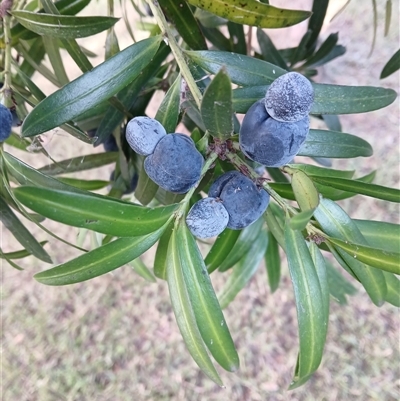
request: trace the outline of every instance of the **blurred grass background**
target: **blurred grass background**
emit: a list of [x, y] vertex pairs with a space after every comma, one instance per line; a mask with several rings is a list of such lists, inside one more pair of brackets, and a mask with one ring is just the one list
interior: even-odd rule
[[[343, 307], [332, 300], [328, 338], [321, 367], [310, 381], [301, 388], [290, 392], [286, 390], [291, 380], [296, 360], [298, 346], [296, 314], [292, 287], [284, 260], [281, 287], [272, 295], [269, 290], [265, 270], [262, 266], [250, 284], [224, 312], [241, 359], [241, 368], [235, 375], [219, 370], [226, 388], [220, 389], [201, 373], [186, 350], [174, 319], [165, 282], [147, 283], [128, 266], [88, 282], [67, 287], [46, 287], [32, 280], [33, 273], [49, 268], [33, 258], [20, 262], [26, 269], [21, 273], [2, 261], [1, 316], [2, 331], [1, 388], [3, 401], [93, 401], [208, 400], [212, 401], [305, 400], [328, 401], [339, 400], [400, 400], [400, 314], [391, 304], [376, 308], [361, 288]], [[384, 65], [398, 47], [399, 40], [398, 1], [393, 1], [393, 19], [389, 37], [383, 38], [385, 0], [377, 0], [379, 16], [377, 38], [374, 52], [368, 57], [372, 40], [372, 1], [358, 2], [353, 0], [345, 10], [323, 29], [322, 38], [333, 32], [340, 32], [340, 43], [346, 45], [347, 53], [320, 70], [318, 81], [328, 83], [383, 86], [399, 90], [399, 74], [380, 81], [379, 76]], [[379, 168], [376, 183], [399, 188], [399, 99], [392, 106], [367, 114], [342, 116], [343, 131], [361, 136], [371, 143], [376, 153], [370, 159], [334, 160], [335, 168], [356, 168], [360, 175]], [[358, 196], [340, 203], [352, 217], [387, 221], [399, 223], [399, 209], [397, 205]], [[42, 136], [46, 149], [56, 161], [93, 152], [93, 147], [80, 143], [58, 129]], [[304, 23], [292, 28], [269, 32], [279, 48], [296, 45], [305, 28]], [[78, 255], [75, 251], [52, 239], [46, 247], [56, 263], [61, 263]], [[46, 226], [64, 238], [75, 241], [78, 230], [47, 221]], [[38, 167], [50, 162], [40, 155], [7, 150], [32, 165]], [[104, 51], [104, 35], [81, 42], [101, 56]], [[5, 229], [0, 229], [2, 248], [7, 251], [20, 249]], [[310, 9], [311, 1], [292, 2], [281, 0], [272, 2], [277, 6]], [[99, 0], [83, 13], [87, 15], [104, 15], [105, 1]], [[80, 176], [107, 179], [112, 169], [108, 166]], [[130, 43], [121, 20], [117, 25], [121, 49]], [[218, 290], [226, 278], [214, 272], [212, 279]], [[39, 240], [47, 239], [46, 234], [27, 223]], [[335, 1], [329, 11], [332, 16], [344, 1]], [[68, 71], [71, 79], [79, 74], [72, 64]], [[44, 81], [41, 88], [48, 94], [54, 89]], [[150, 252], [145, 262], [151, 267], [152, 257]], [[149, 110], [149, 115], [154, 117], [154, 110]]]

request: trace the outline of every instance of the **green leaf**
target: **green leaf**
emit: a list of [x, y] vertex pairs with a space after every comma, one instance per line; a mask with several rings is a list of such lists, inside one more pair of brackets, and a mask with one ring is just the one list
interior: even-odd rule
[[209, 356], [197, 323], [193, 308], [189, 296], [187, 286], [183, 274], [183, 266], [180, 257], [178, 247], [177, 231], [173, 229], [168, 249], [167, 262], [167, 279], [172, 306], [179, 329], [190, 354], [201, 369], [209, 378], [222, 387], [222, 382]]
[[205, 258], [205, 262], [209, 275], [214, 271], [222, 264], [226, 257], [233, 248], [241, 232], [240, 230], [232, 230], [227, 228], [219, 235]]
[[386, 301], [393, 305], [397, 307], [400, 307], [400, 281], [394, 274], [384, 271], [383, 272], [386, 280], [387, 288]]
[[341, 158], [368, 157], [372, 155], [373, 150], [370, 144], [364, 140], [356, 136], [349, 134], [339, 132], [322, 130], [317, 130], [311, 129], [308, 134], [306, 141], [301, 148], [298, 154], [300, 156], [318, 157]]
[[302, 60], [306, 57], [307, 50], [306, 46], [308, 42], [312, 32], [309, 30], [307, 30], [301, 39], [299, 44], [291, 54], [289, 58], [290, 64], [292, 66], [293, 66], [297, 63]]
[[118, 159], [118, 152], [106, 152], [98, 154], [92, 154], [84, 155], [80, 156], [54, 163], [46, 165], [38, 170], [40, 173], [53, 176], [61, 174], [77, 172], [100, 167], [116, 162]]
[[259, 218], [256, 222], [247, 227], [240, 231], [240, 233], [236, 241], [235, 240], [235, 245], [227, 255], [226, 253], [223, 262], [219, 266], [219, 271], [223, 272], [227, 270], [237, 263], [249, 250], [252, 244], [258, 236], [262, 227], [263, 223], [263, 219]]
[[0, 219], [3, 224], [11, 233], [20, 244], [30, 253], [39, 259], [47, 263], [52, 263], [51, 258], [41, 245], [21, 222], [14, 213], [2, 197], [0, 197]]
[[179, 115], [180, 109], [180, 90], [181, 82], [182, 78], [180, 74], [179, 74], [169, 89], [162, 101], [160, 105], [156, 114], [155, 119], [160, 122], [168, 133], [175, 132], [178, 122]]
[[130, 262], [129, 263], [135, 272], [147, 281], [152, 283], [156, 282], [156, 279], [152, 272], [150, 271], [141, 259], [140, 257], [135, 259]]
[[46, 217], [59, 222], [73, 226], [86, 228], [101, 233], [122, 237], [128, 237], [146, 235], [158, 229], [165, 224], [177, 207], [176, 205], [151, 209], [141, 206], [102, 196], [95, 196], [91, 194], [77, 193], [33, 187], [19, 187], [14, 190], [15, 197], [27, 207]]
[[[224, 66], [230, 78], [233, 83], [240, 85], [255, 87], [259, 88], [258, 85], [266, 85], [271, 83], [277, 78], [287, 72], [287, 71], [277, 66], [262, 60], [257, 59], [252, 57], [223, 51], [186, 51], [185, 53], [199, 66], [213, 74], [217, 74]], [[249, 104], [247, 109], [255, 102], [264, 96], [267, 88], [265, 87], [264, 91], [261, 95], [256, 99]]]
[[342, 190], [376, 198], [392, 202], [400, 203], [400, 191], [396, 189], [382, 186], [374, 184], [366, 183], [356, 180], [351, 180], [333, 177], [319, 177], [315, 176], [311, 179], [316, 182], [324, 185]]
[[173, 233], [173, 222], [171, 222], [165, 230], [158, 243], [154, 263], [154, 272], [155, 276], [163, 280], [167, 280], [167, 275], [168, 253], [169, 245], [172, 233]]
[[143, 205], [149, 204], [156, 194], [158, 189], [158, 185], [151, 180], [148, 176], [143, 166], [144, 158], [141, 163], [141, 168], [139, 174], [139, 178], [136, 190], [135, 191], [135, 196], [138, 201]]
[[159, 3], [164, 13], [173, 24], [176, 30], [189, 47], [195, 50], [202, 50], [207, 49], [207, 45], [199, 25], [186, 1], [177, 2], [173, 0], [160, 0]]
[[188, 0], [188, 3], [223, 18], [236, 23], [260, 27], [261, 28], [280, 28], [294, 25], [308, 18], [311, 14], [310, 12], [301, 10], [294, 10], [282, 9], [261, 3], [255, 0], [248, 0], [244, 3], [239, 0]]
[[[319, 195], [311, 179], [303, 171], [299, 170], [295, 170], [293, 174], [291, 183], [294, 194], [297, 202], [303, 212], [313, 210], [318, 206], [319, 202]], [[299, 218], [299, 222], [307, 218], [307, 214]], [[293, 226], [290, 227], [294, 228]]]
[[307, 48], [311, 51], [314, 49], [322, 27], [326, 15], [327, 7], [328, 9], [329, 0], [313, 0], [312, 14], [308, 22], [308, 29], [312, 32], [310, 36], [307, 44]]
[[100, 104], [105, 100], [111, 97], [137, 77], [150, 61], [155, 54], [160, 43], [160, 37], [153, 37], [136, 43], [98, 66], [91, 71], [84, 74], [46, 98], [34, 108], [24, 121], [22, 128], [22, 136], [32, 136], [45, 132], [66, 122], [74, 119], [88, 110]]
[[300, 67], [302, 68], [311, 66], [315, 66], [328, 55], [333, 50], [336, 45], [338, 41], [338, 33], [331, 33], [327, 38], [321, 45], [319, 49], [312, 56], [307, 59], [305, 63]]
[[330, 294], [338, 303], [343, 305], [347, 304], [347, 300], [346, 295], [354, 295], [357, 291], [355, 287], [336, 269], [330, 263], [326, 261], [326, 267], [329, 289]]
[[307, 174], [308, 176], [313, 177], [313, 176], [326, 177], [352, 178], [356, 170], [340, 170], [325, 168], [307, 164], [288, 164], [287, 166], [291, 168], [291, 169], [300, 170]]
[[315, 209], [309, 209], [295, 215], [291, 218], [289, 222], [291, 229], [296, 230], [300, 230], [300, 231], [304, 230], [306, 226], [310, 220], [313, 214]]
[[92, 191], [101, 189], [105, 187], [109, 184], [109, 181], [99, 180], [88, 180], [78, 179], [67, 177], [59, 177], [59, 181], [60, 181], [68, 185], [81, 189], [81, 190]]
[[[344, 86], [313, 83], [314, 93], [314, 102], [311, 110], [311, 114], [350, 114], [363, 113], [383, 108], [393, 103], [397, 96], [395, 90], [380, 87], [364, 86]], [[264, 74], [254, 73], [249, 70], [246, 79], [241, 79], [239, 83], [235, 75], [229, 74], [233, 83], [250, 87], [242, 88], [233, 90], [233, 103], [234, 111], [241, 113], [246, 113], [249, 107], [257, 101], [265, 96], [268, 86], [252, 86], [259, 85], [266, 79]], [[257, 71], [263, 71], [266, 67], [269, 71], [269, 66], [262, 67], [260, 64]], [[227, 65], [227, 70], [230, 71], [230, 65]], [[252, 83], [258, 79], [258, 84]], [[224, 55], [219, 55], [222, 60]], [[264, 62], [258, 59], [258, 62], [262, 63]]]
[[204, 94], [201, 105], [201, 111], [202, 119], [207, 129], [212, 136], [222, 139], [229, 138], [233, 133], [232, 89], [230, 80], [224, 68], [221, 69], [208, 86]]
[[245, 55], [247, 54], [247, 46], [246, 37], [244, 31], [244, 27], [243, 25], [232, 22], [229, 21], [227, 25], [231, 43], [232, 43], [232, 50], [236, 53], [237, 53]]
[[31, 142], [30, 142], [25, 139], [21, 137], [17, 134], [13, 132], [12, 132], [10, 136], [5, 142], [7, 145], [15, 147], [15, 148], [20, 150], [27, 151], [27, 149], [31, 144]]
[[248, 283], [254, 275], [259, 267], [265, 253], [268, 243], [268, 235], [266, 230], [261, 230], [260, 234], [253, 243], [248, 253], [244, 255], [234, 267], [218, 297], [221, 308], [227, 307], [237, 295]]
[[289, 224], [286, 224], [284, 231], [289, 270], [291, 277], [295, 295], [299, 333], [299, 343], [300, 341], [298, 360], [295, 373], [290, 389], [296, 388], [308, 380], [312, 374], [316, 371], [321, 361], [326, 337], [327, 321], [325, 306], [318, 275], [306, 243], [300, 231], [292, 230]]
[[275, 238], [271, 231], [268, 231], [268, 243], [265, 254], [265, 263], [267, 271], [268, 278], [271, 294], [275, 292], [279, 286], [280, 279], [281, 273], [281, 261], [279, 253], [279, 248], [278, 243]]
[[267, 209], [266, 213], [264, 215], [265, 220], [270, 231], [273, 236], [282, 249], [286, 252], [286, 247], [284, 239], [284, 232], [281, 224], [280, 223], [278, 218], [270, 204], [270, 205]]
[[232, 372], [238, 369], [239, 365], [239, 358], [222, 312], [213, 288], [202, 257], [194, 238], [188, 229], [185, 222], [181, 222], [176, 229], [177, 250], [186, 286], [200, 333], [207, 347], [217, 362], [225, 369]]
[[[339, 205], [329, 199], [321, 198], [319, 206], [314, 212], [314, 216], [322, 228], [325, 233], [332, 237], [346, 241], [358, 243], [364, 245], [368, 245], [355, 223], [351, 219]], [[340, 249], [336, 249], [345, 262], [363, 285], [371, 299], [377, 306], [381, 306], [385, 299], [387, 289], [382, 271], [366, 265]]]
[[28, 29], [36, 33], [36, 34], [49, 36], [55, 38], [81, 38], [91, 36], [108, 29], [112, 26], [119, 20], [118, 18], [97, 16], [95, 17], [80, 17], [64, 15], [59, 15], [40, 13], [35, 13], [27, 11], [17, 10], [11, 12], [16, 19], [16, 20]]
[[392, 11], [392, 2], [391, 0], [387, 0], [386, 2], [385, 13], [385, 25], [384, 34], [385, 38], [387, 36], [389, 32], [391, 19]]
[[400, 274], [400, 253], [396, 252], [391, 252], [386, 250], [374, 248], [356, 243], [354, 243], [347, 241], [343, 241], [332, 237], [327, 240], [345, 251], [354, 258], [373, 267], [396, 274]]
[[47, 55], [52, 66], [55, 74], [61, 86], [68, 84], [69, 80], [68, 76], [67, 76], [61, 56], [58, 41], [54, 38], [45, 35], [42, 39]]
[[399, 70], [400, 66], [400, 49], [393, 54], [393, 55], [385, 65], [381, 73], [380, 78], [381, 79], [383, 79], [394, 73], [395, 71]]
[[264, 60], [285, 70], [287, 69], [286, 63], [277, 49], [270, 38], [262, 29], [258, 28], [257, 31], [257, 38], [263, 58]]
[[400, 239], [400, 225], [391, 223], [377, 221], [363, 220], [353, 220], [367, 241], [369, 245], [375, 248], [379, 248], [384, 250], [393, 251], [399, 249]]
[[[0, 251], [0, 258], [9, 259], [11, 260], [16, 259], [21, 259], [32, 255], [32, 254], [29, 250], [25, 249], [21, 250], [12, 252], [4, 253]], [[48, 243], [48, 241], [42, 241], [39, 243], [42, 247]]]
[[34, 277], [40, 283], [54, 286], [67, 285], [85, 281], [100, 276], [126, 264], [135, 259], [149, 249], [159, 238], [162, 234], [165, 227], [161, 227], [156, 231], [144, 236], [140, 236], [132, 238], [120, 238], [105, 245], [99, 247], [72, 260], [45, 271], [35, 274]]

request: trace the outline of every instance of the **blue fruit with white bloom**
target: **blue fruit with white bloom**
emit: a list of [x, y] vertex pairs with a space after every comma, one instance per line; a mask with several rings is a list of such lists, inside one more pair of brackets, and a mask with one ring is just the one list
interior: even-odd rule
[[11, 135], [11, 131], [13, 122], [13, 117], [11, 112], [8, 108], [1, 104], [0, 105], [0, 142], [4, 142]]

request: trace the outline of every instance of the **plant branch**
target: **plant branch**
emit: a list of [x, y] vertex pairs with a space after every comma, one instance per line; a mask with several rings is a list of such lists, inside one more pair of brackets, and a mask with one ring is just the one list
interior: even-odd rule
[[11, 51], [11, 17], [8, 11], [10, 11], [12, 6], [13, 1], [7, 0], [3, 0], [0, 6], [0, 16], [3, 20], [4, 34], [5, 49], [4, 70], [4, 79], [3, 86], [2, 90], [4, 94], [4, 105], [9, 108], [13, 107], [11, 83], [12, 83], [11, 68], [11, 62], [12, 58]]

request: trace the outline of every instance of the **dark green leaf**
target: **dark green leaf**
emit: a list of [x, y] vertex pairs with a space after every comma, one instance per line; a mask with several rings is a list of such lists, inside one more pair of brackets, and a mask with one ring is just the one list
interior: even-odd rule
[[267, 209], [266, 213], [264, 215], [265, 220], [270, 231], [282, 249], [286, 252], [286, 247], [284, 239], [284, 232], [282, 227], [277, 216], [273, 210], [270, 203], [270, 205]]
[[156, 231], [144, 236], [140, 236], [132, 238], [120, 238], [105, 245], [99, 247], [70, 261], [57, 266], [53, 268], [39, 273], [34, 276], [36, 280], [43, 284], [56, 286], [73, 284], [91, 279], [100, 276], [126, 264], [139, 256], [149, 249], [159, 238], [162, 234], [164, 227], [161, 227]]
[[400, 253], [396, 252], [391, 252], [386, 250], [374, 248], [356, 243], [354, 243], [347, 241], [343, 241], [336, 238], [329, 238], [329, 241], [338, 247], [344, 250], [354, 258], [373, 267], [396, 274], [400, 274]]
[[146, 205], [150, 203], [154, 198], [156, 194], [158, 189], [158, 185], [151, 180], [144, 169], [143, 166], [144, 158], [141, 164], [141, 168], [139, 174], [139, 178], [136, 190], [135, 191], [135, 196], [137, 200], [139, 200], [142, 205]]
[[305, 241], [300, 231], [293, 230], [286, 223], [284, 231], [289, 270], [291, 277], [295, 295], [299, 333], [299, 343], [300, 341], [298, 360], [295, 374], [289, 389], [296, 388], [308, 380], [312, 373], [316, 371], [321, 361], [324, 346], [326, 337], [326, 326], [327, 318], [324, 303], [324, 298], [322, 294], [318, 276], [311, 256]]
[[42, 39], [48, 57], [59, 83], [63, 86], [69, 83], [69, 79], [66, 73], [60, 52], [58, 41], [54, 38], [45, 35]]
[[204, 94], [201, 105], [201, 111], [202, 119], [207, 129], [212, 136], [222, 139], [228, 138], [232, 135], [233, 131], [232, 102], [232, 92], [231, 83], [225, 69], [221, 67], [221, 69], [208, 86]]
[[339, 170], [324, 168], [319, 167], [308, 164], [290, 164], [287, 166], [293, 169], [300, 170], [307, 174], [308, 176], [312, 177], [316, 176], [323, 177], [329, 177], [348, 178], [352, 178], [356, 170]]
[[39, 259], [47, 263], [52, 263], [51, 258], [41, 245], [21, 222], [1, 196], [0, 198], [0, 219], [3, 224], [11, 233], [15, 238], [26, 250]]
[[156, 282], [156, 279], [153, 274], [147, 267], [141, 259], [140, 257], [135, 259], [130, 262], [129, 263], [135, 272], [147, 281], [150, 282]]
[[28, 148], [31, 144], [30, 142], [25, 139], [21, 137], [17, 134], [13, 132], [12, 131], [11, 135], [5, 142], [7, 145], [12, 146], [20, 150], [27, 151], [27, 146]]
[[381, 73], [380, 78], [381, 79], [385, 78], [392, 74], [400, 68], [400, 49], [393, 54], [393, 55], [385, 65]]
[[289, 59], [291, 66], [292, 66], [301, 61], [306, 57], [307, 50], [306, 46], [312, 33], [310, 30], [307, 30], [301, 39], [299, 44], [291, 54], [290, 58]]
[[400, 203], [400, 191], [394, 188], [390, 188], [374, 184], [366, 183], [356, 180], [351, 180], [333, 177], [320, 177], [314, 176], [312, 179], [316, 182], [328, 186], [349, 192], [351, 192], [389, 201], [392, 202]]
[[273, 234], [268, 230], [268, 245], [265, 254], [265, 261], [270, 289], [273, 294], [279, 286], [280, 279], [281, 273], [281, 261], [279, 253], [279, 247], [277, 242]]
[[218, 16], [229, 20], [236, 23], [266, 28], [280, 28], [294, 25], [308, 18], [311, 14], [310, 12], [301, 10], [294, 10], [282, 9], [261, 3], [255, 0], [248, 0], [244, 3], [239, 0], [188, 0], [189, 4], [198, 7]]
[[261, 230], [259, 235], [253, 243], [248, 253], [244, 255], [232, 269], [232, 272], [229, 276], [221, 292], [218, 297], [221, 308], [224, 308], [230, 304], [237, 295], [248, 283], [254, 275], [259, 267], [265, 253], [268, 243], [268, 235], [266, 230]]
[[222, 264], [226, 257], [231, 251], [234, 247], [237, 240], [242, 231], [238, 230], [232, 230], [227, 228], [218, 236], [212, 247], [207, 255], [205, 259], [205, 263], [210, 274], [215, 270]]
[[243, 25], [232, 22], [228, 22], [228, 29], [231, 43], [232, 43], [233, 52], [245, 55], [247, 54], [247, 47], [246, 38], [244, 32], [244, 27]]
[[306, 62], [300, 67], [302, 68], [310, 66], [314, 66], [324, 58], [333, 50], [336, 45], [338, 41], [338, 33], [331, 33], [327, 38], [322, 44], [318, 50], [310, 57], [306, 60]]
[[176, 229], [177, 248], [180, 262], [182, 268], [184, 279], [197, 323], [202, 337], [206, 345], [217, 362], [225, 369], [229, 371], [234, 371], [238, 369], [239, 365], [239, 358], [222, 312], [213, 288], [202, 257], [194, 238], [188, 229], [184, 221]]
[[13, 11], [12, 14], [17, 20], [20, 23], [28, 29], [40, 35], [44, 35], [56, 38], [79, 38], [91, 36], [107, 29], [114, 25], [119, 19], [111, 17], [103, 17], [99, 16], [95, 17], [78, 17], [74, 16], [37, 13], [19, 10], [20, 11]]
[[[393, 103], [397, 95], [394, 90], [380, 87], [357, 86], [344, 86], [313, 83], [315, 96], [313, 105], [311, 110], [311, 114], [351, 114], [367, 112], [383, 108]], [[236, 78], [239, 74], [235, 70], [236, 76], [230, 73], [230, 65], [226, 66], [233, 83], [250, 87], [242, 88], [233, 90], [233, 103], [234, 111], [241, 113], [246, 113], [249, 107], [257, 101], [265, 96], [268, 86], [251, 86], [254, 85], [260, 85], [260, 82], [265, 81], [265, 75], [249, 71], [246, 80], [240, 79], [241, 82], [237, 82]], [[266, 68], [259, 65], [257, 71], [262, 71]], [[258, 78], [258, 84], [250, 83], [255, 81]], [[260, 59], [256, 61], [263, 63]], [[216, 67], [211, 63], [211, 67]]]
[[330, 0], [313, 0], [312, 14], [308, 22], [308, 28], [312, 33], [308, 41], [307, 47], [311, 53], [314, 50], [324, 21], [328, 6]]
[[223, 272], [227, 270], [237, 263], [249, 250], [252, 244], [258, 236], [262, 227], [263, 223], [263, 219], [261, 218], [256, 221], [256, 222], [242, 230], [241, 231], [236, 241], [234, 246], [228, 254], [225, 254], [225, 258], [219, 266], [219, 271]]
[[339, 158], [370, 157], [373, 152], [371, 145], [363, 139], [353, 135], [339, 132], [322, 130], [317, 130], [311, 129], [307, 137], [306, 141], [301, 148], [298, 154], [300, 156], [318, 157]]
[[176, 209], [177, 205], [152, 209], [110, 198], [63, 191], [29, 187], [19, 187], [14, 190], [14, 194], [19, 201], [31, 209], [44, 216], [56, 221], [76, 227], [81, 227], [106, 234], [122, 237], [141, 236], [152, 232], [163, 226]]
[[264, 60], [281, 68], [285, 70], [287, 69], [286, 63], [277, 49], [270, 38], [262, 29], [258, 28], [257, 31], [257, 38], [263, 58]]
[[400, 245], [400, 227], [398, 224], [394, 224], [385, 222], [365, 220], [353, 220], [369, 244], [372, 247], [390, 251], [395, 251], [399, 250]]
[[53, 93], [35, 107], [25, 120], [22, 129], [22, 135], [27, 136], [33, 136], [49, 130], [75, 118], [111, 97], [138, 76], [154, 55], [160, 43], [160, 37], [153, 37], [136, 43], [98, 66], [91, 71], [84, 74], [61, 89]]
[[[322, 228], [325, 233], [332, 237], [347, 241], [358, 243], [364, 245], [368, 245], [355, 223], [351, 219], [339, 205], [329, 199], [321, 198], [319, 206], [314, 213], [314, 216]], [[373, 302], [378, 306], [382, 305], [385, 299], [387, 289], [382, 271], [366, 265], [359, 261], [342, 250], [338, 249], [339, 254], [354, 273], [363, 285]]]
[[171, 222], [169, 226], [168, 225], [158, 243], [154, 263], [154, 272], [155, 276], [163, 280], [167, 280], [167, 273], [168, 255], [168, 251], [170, 239], [173, 231], [173, 222]]
[[397, 307], [400, 307], [400, 281], [394, 274], [384, 271], [383, 271], [385, 278], [387, 286], [387, 288], [386, 301], [393, 305]]
[[58, 180], [64, 183], [77, 188], [88, 191], [92, 191], [101, 189], [105, 187], [109, 184], [109, 181], [97, 180], [88, 180], [78, 179], [66, 177], [59, 177]]
[[168, 249], [167, 262], [167, 278], [170, 296], [172, 305], [179, 329], [190, 354], [204, 373], [218, 385], [222, 386], [222, 382], [210, 358], [206, 347], [202, 338], [188, 292], [183, 273], [183, 265], [181, 261], [178, 248], [179, 244], [177, 237], [176, 230], [173, 229]]
[[164, 13], [173, 24], [179, 34], [189, 47], [195, 50], [202, 50], [207, 49], [207, 45], [201, 30], [197, 21], [194, 17], [191, 9], [185, 1], [177, 2], [173, 0], [160, 0], [159, 3]]
[[230, 40], [217, 28], [206, 27], [202, 27], [202, 31], [206, 39], [213, 45], [218, 49], [226, 51], [232, 51], [232, 44]]
[[346, 295], [354, 295], [357, 291], [355, 287], [336, 269], [328, 262], [326, 262], [326, 266], [328, 279], [329, 289], [331, 296], [340, 304], [347, 304]]
[[175, 132], [178, 121], [180, 109], [180, 90], [181, 82], [182, 78], [180, 74], [179, 74], [169, 89], [162, 101], [160, 105], [156, 114], [155, 119], [160, 122], [168, 133]]
[[[21, 259], [32, 255], [33, 254], [29, 251], [25, 249], [21, 250], [12, 252], [4, 253], [0, 251], [0, 258], [9, 259], [13, 260], [14, 259]], [[41, 241], [40, 244], [42, 247], [49, 242], [47, 241]]]
[[[314, 60], [313, 64], [308, 65], [313, 68], [321, 66], [341, 56], [346, 53], [346, 47], [341, 45], [335, 45], [331, 51], [323, 57], [322, 57], [318, 60]], [[307, 69], [304, 73], [308, 72], [313, 71], [312, 69]], [[303, 66], [299, 67], [302, 68]]]
[[289, 181], [286, 176], [286, 175], [281, 172], [279, 168], [275, 168], [267, 167], [267, 171], [271, 178], [276, 182], [288, 183]]

